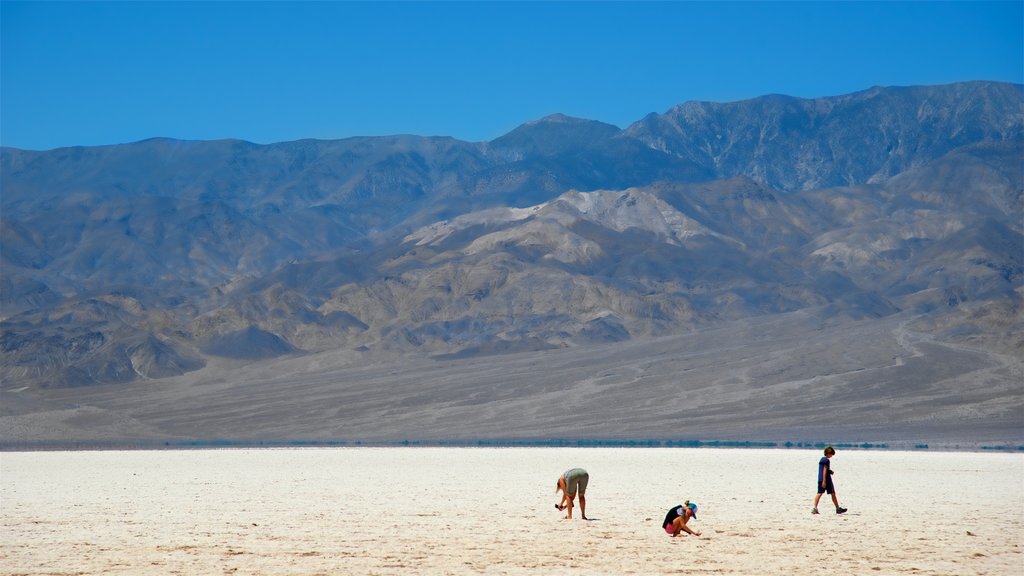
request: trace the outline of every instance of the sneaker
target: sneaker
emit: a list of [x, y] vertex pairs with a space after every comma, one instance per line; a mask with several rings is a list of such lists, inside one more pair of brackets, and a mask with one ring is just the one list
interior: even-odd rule
[[838, 514], [842, 514], [847, 512], [848, 511], [846, 508], [838, 507], [836, 509], [836, 513]]
[[819, 512], [817, 508], [815, 506], [812, 510], [812, 514], [819, 514]]

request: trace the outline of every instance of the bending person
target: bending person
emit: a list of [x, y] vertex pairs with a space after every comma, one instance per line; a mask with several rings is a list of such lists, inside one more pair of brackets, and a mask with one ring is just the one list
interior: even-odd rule
[[589, 481], [589, 475], [586, 470], [579, 468], [573, 468], [563, 473], [558, 479], [556, 485], [556, 492], [561, 491], [563, 495], [561, 500], [555, 507], [561, 511], [567, 509], [567, 514], [566, 519], [572, 519], [573, 500], [578, 493], [582, 519], [587, 520], [585, 492]]
[[687, 524], [690, 518], [696, 519], [698, 509], [697, 504], [690, 502], [688, 499], [684, 504], [676, 506], [669, 510], [663, 523], [663, 527], [666, 532], [673, 537], [677, 537], [683, 532], [696, 536], [700, 536], [702, 532], [691, 529]]

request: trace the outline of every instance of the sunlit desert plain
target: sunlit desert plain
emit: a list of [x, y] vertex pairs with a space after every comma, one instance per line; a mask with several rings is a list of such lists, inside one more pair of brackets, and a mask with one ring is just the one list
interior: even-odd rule
[[[0, 452], [0, 573], [5, 574], [826, 574], [1020, 574], [1024, 566], [1024, 455], [1018, 453], [840, 450], [833, 460], [836, 488], [848, 514], [836, 515], [824, 498], [819, 516], [810, 514], [819, 449], [547, 448], [350, 448], [327, 448], [42, 452]], [[556, 478], [570, 466], [588, 469], [587, 520], [566, 520], [554, 507]], [[698, 537], [670, 538], [659, 526], [668, 508], [687, 499], [699, 503]]]

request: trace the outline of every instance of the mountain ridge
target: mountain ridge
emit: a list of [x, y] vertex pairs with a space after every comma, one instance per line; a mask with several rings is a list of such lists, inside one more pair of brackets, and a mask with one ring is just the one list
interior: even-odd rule
[[576, 350], [703, 332], [724, 324], [805, 312], [828, 326], [901, 317], [949, 346], [981, 346], [1006, 371], [1005, 356], [1024, 358], [1024, 175], [1024, 86], [996, 83], [968, 83], [935, 87], [877, 88], [821, 100], [773, 96], [726, 104], [684, 103], [625, 127], [560, 115], [537, 119], [484, 144], [409, 135], [255, 144], [237, 140], [195, 142], [156, 138], [132, 144], [40, 152], [0, 149], [0, 393], [11, 406], [45, 406], [73, 390], [123, 388], [194, 377], [233, 378], [216, 367], [283, 363], [335, 353], [354, 369], [421, 358], [457, 363], [535, 351]]

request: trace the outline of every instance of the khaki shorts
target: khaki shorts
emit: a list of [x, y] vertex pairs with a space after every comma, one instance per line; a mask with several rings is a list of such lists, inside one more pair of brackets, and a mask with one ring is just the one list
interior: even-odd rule
[[589, 479], [589, 474], [583, 469], [577, 468], [569, 471], [566, 478], [566, 494], [571, 498], [575, 496], [577, 492], [581, 495], [585, 495]]

